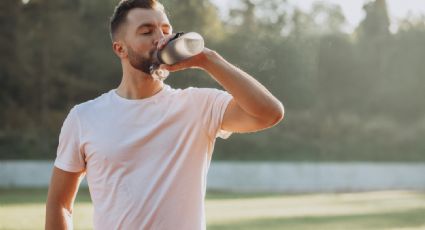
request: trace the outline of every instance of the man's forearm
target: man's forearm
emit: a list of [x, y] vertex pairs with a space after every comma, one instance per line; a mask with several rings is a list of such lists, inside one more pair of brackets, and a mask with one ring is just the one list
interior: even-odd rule
[[283, 115], [283, 108], [282, 103], [271, 94], [264, 86], [251, 76], [228, 62], [218, 54], [216, 52], [208, 50], [206, 53], [206, 58], [207, 60], [202, 68], [206, 71], [222, 86], [231, 94], [242, 109], [251, 115], [260, 118], [267, 118], [272, 120], [281, 118]]
[[46, 208], [46, 220], [45, 229], [48, 230], [69, 230], [73, 229], [72, 216], [72, 215], [69, 210], [65, 208], [58, 205], [56, 205], [48, 204]]

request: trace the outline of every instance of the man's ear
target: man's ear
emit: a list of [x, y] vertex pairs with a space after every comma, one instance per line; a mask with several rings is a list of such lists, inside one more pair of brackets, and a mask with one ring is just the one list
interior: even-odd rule
[[122, 41], [114, 41], [112, 45], [112, 48], [114, 52], [118, 57], [123, 58], [127, 57], [127, 49], [123, 43]]

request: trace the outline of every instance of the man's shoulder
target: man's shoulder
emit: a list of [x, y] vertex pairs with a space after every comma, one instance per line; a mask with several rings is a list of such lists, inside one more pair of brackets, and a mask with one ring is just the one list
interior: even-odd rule
[[198, 95], [207, 95], [212, 93], [216, 93], [225, 92], [225, 91], [215, 88], [203, 87], [188, 87], [186, 88], [181, 90], [182, 93], [187, 94], [191, 94], [195, 96]]
[[77, 110], [79, 114], [80, 113], [91, 112], [94, 110], [98, 110], [99, 108], [107, 106], [107, 102], [108, 104], [110, 99], [108, 95], [112, 92], [110, 91], [103, 93], [97, 97], [80, 103], [76, 104], [73, 109]]
[[180, 102], [187, 101], [189, 104], [198, 105], [206, 103], [210, 103], [217, 100], [220, 100], [220, 98], [230, 98], [231, 96], [228, 92], [220, 89], [215, 88], [201, 87], [187, 87], [187, 88], [175, 90], [174, 92], [168, 95], [178, 102]]

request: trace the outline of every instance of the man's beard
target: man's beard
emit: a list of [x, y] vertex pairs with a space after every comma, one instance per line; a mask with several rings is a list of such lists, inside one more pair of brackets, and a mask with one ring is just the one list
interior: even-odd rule
[[133, 50], [129, 47], [128, 50], [128, 56], [130, 64], [135, 68], [149, 75], [151, 75], [150, 67], [154, 64], [154, 60], [153, 56], [154, 50], [153, 50], [149, 52], [149, 56], [148, 58], [144, 57]]

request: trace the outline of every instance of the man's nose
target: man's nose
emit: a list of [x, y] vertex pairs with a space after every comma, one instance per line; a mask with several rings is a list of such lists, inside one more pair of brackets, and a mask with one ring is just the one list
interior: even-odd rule
[[160, 40], [164, 39], [165, 37], [164, 32], [163, 34], [162, 30], [158, 30], [160, 31], [156, 33], [155, 36], [154, 45], [157, 46]]

